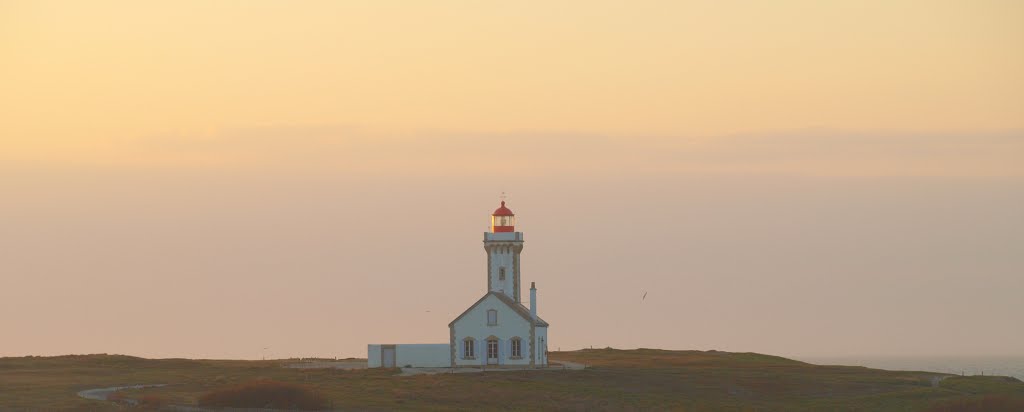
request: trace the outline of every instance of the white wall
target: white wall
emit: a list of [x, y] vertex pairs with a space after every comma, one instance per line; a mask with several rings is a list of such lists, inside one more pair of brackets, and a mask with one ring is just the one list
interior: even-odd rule
[[537, 366], [547, 366], [548, 364], [547, 357], [544, 349], [550, 350], [550, 343], [548, 342], [547, 331], [547, 327], [535, 327], [535, 334], [537, 351]]
[[[485, 244], [490, 248], [489, 253], [489, 259], [488, 276], [490, 280], [491, 291], [502, 291], [508, 296], [515, 299], [515, 285], [514, 278], [515, 274], [514, 261], [516, 253], [514, 248], [522, 246], [523, 236], [523, 232], [501, 232], [497, 233], [485, 232], [484, 235]], [[499, 280], [499, 270], [502, 266], [506, 269], [506, 275], [505, 280]]]
[[[450, 367], [450, 344], [395, 344], [396, 358], [396, 367], [403, 367], [410, 366], [413, 367]], [[382, 367], [381, 360], [381, 344], [369, 344], [368, 349], [367, 356], [369, 368], [375, 368]]]
[[[489, 275], [491, 279], [491, 291], [501, 291], [510, 297], [514, 299], [514, 265], [513, 267], [514, 252], [501, 247], [494, 247], [490, 253], [490, 262]], [[506, 271], [505, 279], [500, 281], [500, 268], [504, 267]]]
[[377, 344], [369, 344], [368, 347], [367, 360], [368, 358], [368, 368], [376, 368], [381, 367], [381, 345]]
[[399, 367], [450, 367], [450, 344], [398, 344], [396, 347], [396, 365]]
[[[502, 347], [500, 351], [502, 357], [501, 364], [508, 365], [529, 365], [529, 322], [519, 315], [493, 295], [489, 295], [486, 299], [453, 325], [455, 330], [456, 357], [455, 362], [456, 366], [478, 366], [486, 364], [486, 350], [485, 341], [489, 336], [494, 336], [500, 339]], [[460, 356], [463, 339], [468, 336], [473, 337], [477, 342], [477, 346], [475, 359], [464, 359]], [[508, 359], [510, 352], [509, 340], [513, 337], [518, 337], [522, 339], [522, 359]], [[498, 324], [493, 326], [487, 325], [487, 312], [490, 308], [498, 311]]]

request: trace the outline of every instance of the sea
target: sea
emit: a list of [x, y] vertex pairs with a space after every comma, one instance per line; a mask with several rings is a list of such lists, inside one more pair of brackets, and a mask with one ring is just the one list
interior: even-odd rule
[[839, 356], [823, 357], [819, 356], [791, 357], [794, 359], [818, 365], [839, 365], [862, 366], [871, 368], [891, 370], [924, 371], [969, 375], [990, 375], [1011, 376], [1024, 381], [1024, 355], [1020, 356]]

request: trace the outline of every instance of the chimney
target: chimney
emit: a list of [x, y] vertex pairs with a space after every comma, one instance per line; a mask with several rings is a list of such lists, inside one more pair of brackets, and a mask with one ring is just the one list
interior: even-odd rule
[[537, 321], [537, 294], [535, 284], [535, 282], [531, 282], [530, 295], [530, 311], [532, 320], [535, 324]]

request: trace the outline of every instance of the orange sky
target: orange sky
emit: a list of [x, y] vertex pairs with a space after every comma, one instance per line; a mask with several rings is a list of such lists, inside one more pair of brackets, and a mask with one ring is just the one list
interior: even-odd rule
[[82, 156], [117, 157], [123, 142], [167, 135], [190, 139], [237, 129], [272, 126], [344, 125], [380, 133], [396, 132], [410, 138], [417, 132], [474, 133], [558, 132], [633, 137], [712, 137], [735, 134], [816, 129], [850, 131], [973, 133], [1018, 130], [1024, 126], [1024, 53], [1020, 48], [1024, 7], [1016, 1], [870, 1], [606, 2], [602, 1], [520, 2], [515, 4], [374, 2], [221, 2], [187, 1], [175, 3], [0, 1], [0, 52], [3, 56], [0, 107], [5, 115], [0, 131], [7, 156], [65, 157], [54, 152], [72, 150]]
[[[506, 190], [527, 234], [523, 281], [538, 281], [554, 347], [598, 345], [737, 350], [787, 354], [917, 353], [926, 343], [932, 353], [1011, 353], [1024, 346], [1024, 332], [1007, 330], [1019, 301], [1024, 190], [1024, 3], [1017, 1], [634, 1], [489, 2], [179, 1], [0, 1], [0, 324], [6, 325], [0, 355], [114, 352], [154, 356], [257, 357], [263, 344], [280, 356], [360, 356], [367, 342], [446, 341], [445, 324], [483, 291], [483, 255], [477, 243], [499, 193]], [[624, 291], [657, 290], [645, 307], [618, 305]], [[628, 337], [602, 329], [595, 318], [631, 323]], [[971, 333], [946, 336], [953, 320]], [[1000, 337], [979, 343], [969, 336]]]

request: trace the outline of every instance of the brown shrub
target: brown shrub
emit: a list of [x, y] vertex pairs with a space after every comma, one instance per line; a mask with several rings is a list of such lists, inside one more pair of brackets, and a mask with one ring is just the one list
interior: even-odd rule
[[990, 395], [992, 396], [977, 397], [965, 399], [958, 399], [941, 402], [929, 408], [926, 412], [1015, 412], [1024, 411], [1024, 398], [1007, 396], [1008, 395]]
[[165, 397], [155, 394], [144, 394], [139, 400], [139, 406], [154, 409], [158, 409], [167, 404], [167, 400]]
[[251, 408], [264, 408], [310, 410], [321, 410], [329, 407], [326, 399], [313, 389], [302, 385], [268, 380], [259, 380], [215, 390], [205, 394], [199, 398], [199, 406]]

